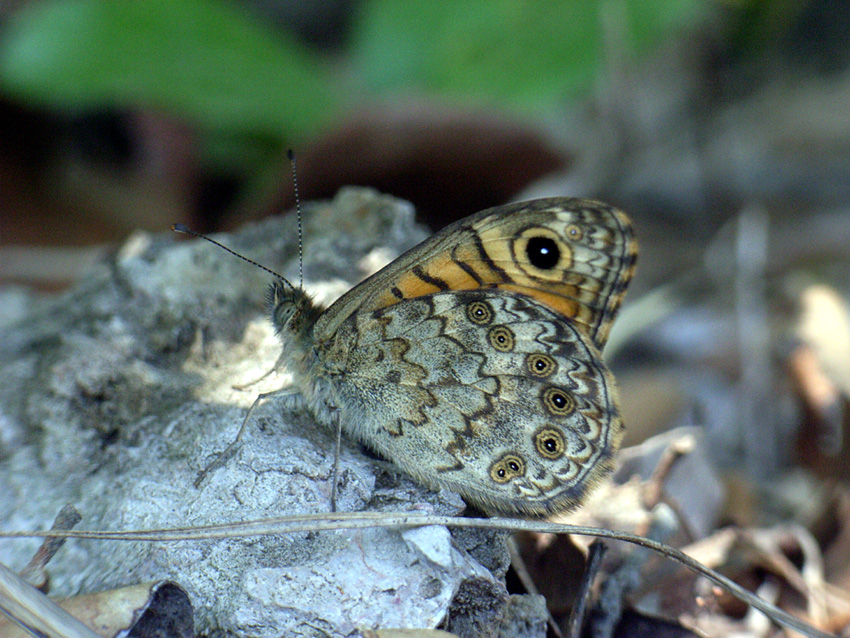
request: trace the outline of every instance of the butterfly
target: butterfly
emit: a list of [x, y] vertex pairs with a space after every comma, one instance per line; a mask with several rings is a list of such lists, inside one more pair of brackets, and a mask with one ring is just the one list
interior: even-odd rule
[[281, 278], [270, 287], [269, 312], [284, 347], [278, 365], [292, 372], [293, 384], [280, 392], [306, 405], [317, 421], [361, 442], [425, 486], [451, 489], [485, 513], [536, 517], [573, 510], [609, 471], [624, 431], [614, 380], [600, 355], [635, 268], [638, 247], [627, 215], [597, 200], [548, 198], [490, 208], [449, 225], [369, 277], [326, 308], [316, 304], [304, 291]]

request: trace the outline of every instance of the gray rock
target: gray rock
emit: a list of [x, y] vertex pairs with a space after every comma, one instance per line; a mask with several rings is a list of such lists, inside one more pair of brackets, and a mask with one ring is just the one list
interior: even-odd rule
[[[193, 479], [232, 440], [256, 394], [285, 385], [285, 374], [274, 373], [243, 389], [272, 369], [281, 347], [265, 314], [264, 298], [271, 276], [202, 241], [180, 242], [166, 234], [136, 237], [94, 268], [76, 287], [52, 299], [22, 300], [19, 288], [13, 291], [17, 312], [1, 314], [0, 366], [0, 524], [5, 530], [47, 528], [63, 504], [73, 503], [84, 516], [80, 529], [116, 530], [147, 529], [240, 521], [287, 514], [329, 512], [334, 435], [316, 426], [308, 413], [285, 412], [272, 398], [257, 409], [241, 450], [196, 490]], [[225, 540], [157, 543], [68, 541], [49, 565], [53, 595], [65, 596], [169, 577], [187, 589], [194, 605], [198, 632], [229, 631], [241, 636], [348, 636], [365, 627], [456, 627], [460, 635], [501, 635], [507, 627], [528, 626], [527, 636], [542, 635], [539, 601], [520, 604], [503, 589], [506, 555], [503, 535], [466, 532], [457, 540], [443, 527], [404, 530], [384, 529], [307, 533]], [[331, 202], [305, 206], [304, 259], [305, 287], [325, 302], [425, 237], [408, 204], [366, 189], [345, 189]], [[464, 508], [456, 494], [431, 492], [400, 476], [350, 442], [344, 442], [340, 463], [339, 510], [413, 511], [455, 515]], [[257, 222], [220, 241], [298, 283], [298, 238], [294, 215]], [[39, 541], [0, 541], [0, 561], [20, 570]]]

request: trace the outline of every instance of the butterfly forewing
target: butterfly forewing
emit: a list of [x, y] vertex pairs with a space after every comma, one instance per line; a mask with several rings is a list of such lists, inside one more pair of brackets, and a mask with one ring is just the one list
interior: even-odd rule
[[508, 205], [486, 210], [447, 227], [407, 253], [345, 295], [328, 311], [317, 327], [332, 333], [352, 312], [366, 312], [390, 306], [404, 300], [444, 291], [495, 288], [529, 296], [577, 324], [601, 351], [605, 343], [612, 323], [634, 271], [637, 247], [628, 218], [620, 211], [600, 202], [568, 198], [552, 198]]

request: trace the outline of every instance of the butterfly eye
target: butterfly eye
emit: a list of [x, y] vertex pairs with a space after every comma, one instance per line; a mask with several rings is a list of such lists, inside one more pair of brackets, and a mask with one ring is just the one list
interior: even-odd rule
[[280, 331], [287, 327], [290, 321], [296, 313], [297, 308], [295, 304], [287, 300], [283, 300], [276, 303], [272, 310], [272, 320], [273, 324], [278, 331]]
[[528, 356], [526, 362], [528, 372], [534, 376], [544, 378], [551, 376], [557, 371], [557, 363], [553, 358], [548, 355], [540, 353], [536, 353]]
[[492, 347], [498, 351], [503, 352], [508, 352], [512, 351], [515, 345], [515, 337], [512, 331], [505, 326], [497, 326], [489, 330], [488, 335], [489, 341]]
[[491, 465], [490, 471], [490, 475], [493, 480], [498, 483], [505, 483], [514, 478], [521, 476], [525, 474], [525, 462], [518, 456], [514, 454], [507, 454]]
[[561, 433], [555, 429], [550, 427], [541, 429], [535, 434], [534, 439], [536, 450], [544, 457], [552, 460], [562, 457], [565, 451], [565, 442]]
[[544, 405], [548, 412], [555, 416], [564, 416], [570, 414], [575, 408], [575, 404], [574, 399], [563, 390], [559, 388], [550, 386], [544, 390], [541, 397]]
[[561, 257], [561, 251], [556, 241], [552, 237], [538, 236], [529, 238], [526, 247], [526, 255], [531, 265], [540, 270], [550, 270], [556, 267], [560, 261]]

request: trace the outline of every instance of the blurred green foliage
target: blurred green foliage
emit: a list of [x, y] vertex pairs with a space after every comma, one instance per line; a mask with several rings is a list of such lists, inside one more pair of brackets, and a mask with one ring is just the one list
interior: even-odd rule
[[0, 38], [0, 90], [16, 99], [68, 112], [117, 109], [154, 109], [180, 117], [199, 132], [205, 166], [269, 181], [285, 147], [296, 145], [329, 124], [330, 118], [344, 109], [343, 96], [360, 95], [368, 103], [379, 97], [410, 90], [446, 100], [498, 105], [499, 109], [541, 112], [553, 108], [566, 98], [581, 96], [605, 68], [614, 32], [620, 52], [640, 53], [675, 29], [696, 22], [707, 0], [362, 0], [352, 26], [348, 49], [339, 53], [347, 73], [332, 75], [326, 60], [289, 34], [255, 18], [243, 8], [226, 0], [37, 0], [11, 13]]
[[[216, 131], [294, 140], [317, 131], [334, 111], [342, 91], [330, 78], [323, 60], [286, 34], [256, 20], [238, 6], [218, 0], [40, 0], [15, 12], [0, 41], [0, 78], [4, 91], [41, 104], [63, 108], [152, 107], [182, 115], [186, 120]], [[672, 30], [697, 22], [706, 0], [428, 0], [367, 0], [361, 3], [349, 42], [354, 80], [365, 92], [390, 93], [413, 88], [426, 93], [518, 107], [551, 107], [554, 100], [581, 95], [604, 68], [606, 50], [603, 22], [614, 26], [624, 51], [640, 54]]]
[[13, 14], [0, 39], [0, 84], [4, 93], [40, 105], [69, 112], [115, 108], [149, 108], [179, 116], [200, 130], [207, 162], [218, 166], [235, 165], [261, 167], [273, 157], [280, 158], [284, 145], [290, 145], [318, 130], [334, 110], [333, 92], [320, 59], [292, 37], [254, 19], [238, 6], [216, 0], [45, 0], [30, 3]]
[[331, 91], [318, 60], [293, 38], [254, 19], [234, 5], [214, 0], [51, 0], [31, 3], [15, 15], [0, 40], [0, 75], [5, 90], [48, 105], [76, 108], [99, 106], [152, 107], [183, 114], [188, 119], [216, 129], [295, 137], [315, 130], [329, 111]]
[[368, 88], [385, 94], [415, 88], [424, 93], [447, 95], [457, 99], [498, 104], [502, 107], [524, 110], [547, 110], [565, 98], [574, 98], [586, 92], [600, 73], [605, 73], [605, 60], [615, 46], [627, 54], [640, 54], [672, 31], [698, 22], [707, 4], [702, 0], [432, 0], [423, 3], [404, 0], [373, 0], [363, 3], [352, 38], [353, 53]]

